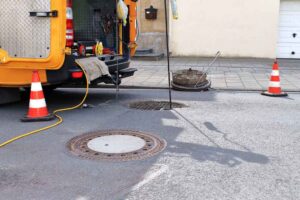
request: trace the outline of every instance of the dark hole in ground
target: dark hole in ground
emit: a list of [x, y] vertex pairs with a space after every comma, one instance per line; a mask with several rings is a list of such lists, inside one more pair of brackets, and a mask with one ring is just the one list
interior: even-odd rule
[[[129, 103], [129, 108], [141, 110], [158, 110], [156, 111], [163, 110], [169, 110], [170, 108], [170, 102], [166, 101], [139, 101], [135, 102]], [[183, 108], [187, 107], [186, 105], [181, 103], [175, 102], [172, 103], [172, 108]]]

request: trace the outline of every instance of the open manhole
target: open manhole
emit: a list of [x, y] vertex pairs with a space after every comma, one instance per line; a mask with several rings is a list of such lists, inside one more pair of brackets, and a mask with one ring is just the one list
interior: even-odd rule
[[[129, 103], [129, 108], [137, 109], [142, 110], [169, 110], [170, 108], [170, 102], [166, 101], [135, 101], [137, 102], [133, 102]], [[172, 108], [182, 108], [187, 107], [187, 106], [181, 103], [173, 102], [172, 103]]]
[[166, 146], [166, 141], [162, 139], [157, 136], [150, 134], [136, 131], [124, 130], [107, 130], [105, 131], [100, 131], [86, 134], [78, 136], [70, 140], [67, 145], [69, 149], [74, 155], [87, 159], [99, 160], [114, 161], [121, 161], [140, 160], [148, 158], [155, 155], [164, 150]]

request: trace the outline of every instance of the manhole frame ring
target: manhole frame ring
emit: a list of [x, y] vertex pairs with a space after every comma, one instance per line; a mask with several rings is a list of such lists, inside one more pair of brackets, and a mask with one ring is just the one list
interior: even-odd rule
[[[164, 151], [167, 146], [167, 141], [164, 139], [156, 135], [151, 133], [131, 130], [111, 129], [103, 130], [90, 132], [79, 135], [72, 138], [66, 143], [66, 147], [71, 155], [84, 159], [98, 161], [120, 162], [131, 161], [144, 160], [156, 156], [160, 153]], [[137, 135], [134, 137], [138, 137], [141, 135], [147, 139], [142, 139], [145, 141], [145, 145], [139, 150], [133, 151], [126, 153], [111, 154], [98, 152], [88, 148], [86, 143], [88, 143], [87, 138], [95, 138], [108, 135], [121, 135], [121, 133], [132, 136], [133, 135]], [[142, 150], [145, 148], [149, 148], [149, 143], [146, 141], [150, 141], [152, 146], [154, 146], [147, 151]], [[80, 148], [75, 148], [78, 143]], [[81, 148], [83, 144], [84, 142], [85, 148]], [[87, 148], [89, 152], [84, 152]], [[137, 155], [133, 153], [138, 152]], [[127, 134], [125, 133], [133, 133], [131, 134]], [[132, 156], [128, 156], [129, 153]], [[153, 141], [151, 142], [151, 138]], [[104, 157], [102, 156], [107, 155]]]
[[[169, 103], [169, 101], [165, 100], [158, 100], [152, 99], [150, 100], [133, 100], [126, 103], [127, 106], [126, 107], [130, 109], [138, 110], [143, 111], [166, 111], [170, 110], [166, 108]], [[140, 108], [141, 106], [137, 104], [145, 104], [147, 103], [154, 103], [161, 104], [159, 103], [168, 104], [164, 106], [163, 106], [159, 109], [153, 108], [147, 109], [149, 108]], [[189, 106], [181, 102], [173, 101], [172, 104], [173, 108], [179, 109], [184, 108], [188, 108]], [[154, 105], [153, 107], [155, 107]], [[137, 105], [134, 105], [135, 104]]]

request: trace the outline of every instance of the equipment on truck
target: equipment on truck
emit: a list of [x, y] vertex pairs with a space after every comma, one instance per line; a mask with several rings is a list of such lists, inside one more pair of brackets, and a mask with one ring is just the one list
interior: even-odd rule
[[128, 11], [127, 5], [125, 4], [123, 0], [119, 0], [118, 2], [117, 9], [118, 18], [123, 21], [123, 25], [126, 26], [127, 23]]

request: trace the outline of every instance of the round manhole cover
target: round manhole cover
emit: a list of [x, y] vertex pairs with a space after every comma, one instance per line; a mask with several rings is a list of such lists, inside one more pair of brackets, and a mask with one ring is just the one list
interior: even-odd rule
[[[170, 108], [170, 103], [167, 101], [136, 101], [138, 102], [133, 102], [129, 103], [129, 108], [137, 109], [142, 110], [169, 110]], [[181, 103], [173, 102], [172, 103], [172, 108], [182, 108], [187, 107], [187, 106]]]
[[143, 159], [148, 158], [157, 154], [163, 150], [166, 146], [166, 141], [162, 139], [157, 136], [150, 134], [136, 131], [120, 130], [108, 130], [106, 131], [101, 131], [90, 133], [75, 137], [69, 141], [67, 145], [69, 149], [73, 154], [83, 158], [96, 160], [119, 161], [139, 160]]

